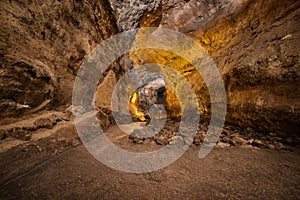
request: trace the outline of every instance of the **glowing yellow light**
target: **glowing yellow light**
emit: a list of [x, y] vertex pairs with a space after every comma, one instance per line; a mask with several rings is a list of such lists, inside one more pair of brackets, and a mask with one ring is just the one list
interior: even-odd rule
[[135, 93], [134, 92], [131, 99], [131, 103], [136, 103], [137, 99], [137, 94]]
[[137, 101], [137, 94], [138, 93], [134, 92], [131, 98], [129, 106], [130, 110], [133, 114], [134, 116], [138, 118], [142, 121], [145, 121], [146, 120], [143, 113], [138, 111], [137, 106], [135, 104]]

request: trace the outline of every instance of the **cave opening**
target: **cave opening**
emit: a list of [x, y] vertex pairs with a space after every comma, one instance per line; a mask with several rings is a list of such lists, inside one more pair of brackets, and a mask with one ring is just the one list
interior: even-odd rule
[[[137, 89], [131, 96], [128, 105], [129, 103], [129, 109], [131, 116], [132, 120], [138, 122], [145, 122], [149, 123], [151, 119], [150, 114], [150, 109], [158, 105], [163, 105], [166, 103], [165, 94], [166, 89], [165, 86], [156, 87], [152, 87], [148, 85], [146, 85], [142, 87]], [[153, 117], [160, 119], [163, 118], [167, 118], [165, 116], [160, 113], [158, 113], [158, 115]]]

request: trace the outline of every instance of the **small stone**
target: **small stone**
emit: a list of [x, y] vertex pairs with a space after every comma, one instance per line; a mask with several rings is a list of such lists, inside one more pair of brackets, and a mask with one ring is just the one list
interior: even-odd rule
[[85, 113], [86, 112], [84, 108], [81, 106], [76, 106], [75, 108], [74, 106], [74, 111], [75, 115], [79, 114], [80, 115]]
[[283, 150], [287, 148], [280, 142], [276, 142], [275, 140], [274, 144], [275, 142], [275, 148], [278, 150]]
[[228, 130], [224, 128], [222, 133], [226, 136], [229, 137], [231, 136], [231, 132]]
[[284, 38], [283, 36], [281, 40], [285, 40], [290, 39], [292, 38], [292, 34], [287, 34], [289, 35], [285, 35]]
[[71, 118], [73, 113], [70, 111], [65, 111], [64, 114], [61, 119], [65, 121], [70, 121]]
[[131, 133], [131, 137], [146, 138], [147, 138], [146, 135], [145, 131], [142, 129], [136, 129]]
[[234, 138], [239, 137], [239, 133], [237, 132], [233, 132], [230, 137], [230, 138]]
[[76, 139], [72, 140], [72, 146], [75, 147], [79, 145], [80, 143], [80, 141]]
[[53, 125], [52, 121], [48, 118], [41, 118], [37, 120], [33, 123], [39, 128], [46, 128], [50, 129], [54, 126]]
[[156, 143], [160, 145], [167, 145], [168, 143], [168, 142], [164, 137], [160, 136], [161, 137], [157, 137], [155, 140]]
[[231, 139], [229, 139], [229, 144], [233, 146], [236, 146], [237, 145], [235, 140]]
[[267, 144], [267, 148], [271, 150], [275, 150], [276, 148], [274, 144], [269, 144], [271, 143]]
[[183, 142], [183, 138], [180, 136], [175, 136], [172, 138], [171, 139], [169, 143], [172, 144], [178, 144]]
[[228, 137], [225, 137], [221, 138], [221, 141], [225, 143], [229, 143], [229, 139], [230, 140]]
[[263, 141], [257, 139], [252, 142], [252, 146], [255, 146], [261, 148], [265, 148], [266, 147]]
[[144, 143], [144, 139], [136, 137], [134, 137], [133, 142], [137, 144], [143, 144]]
[[217, 147], [222, 148], [230, 147], [230, 144], [222, 142], [218, 142], [217, 145]]
[[195, 137], [193, 143], [197, 146], [199, 146], [201, 144], [201, 140], [200, 137], [196, 137], [196, 139]]
[[143, 144], [150, 144], [153, 140], [149, 138], [146, 138], [143, 142]]
[[254, 140], [255, 139], [249, 139], [248, 141], [247, 139], [247, 144], [252, 145], [252, 144]]
[[132, 134], [131, 134], [127, 137], [130, 139], [134, 139], [134, 135]]
[[246, 145], [248, 141], [240, 137], [236, 137], [235, 140], [236, 144], [242, 146], [242, 145]]
[[52, 123], [54, 125], [58, 122], [62, 120], [62, 119], [55, 114], [53, 114], [49, 116], [49, 119]]
[[246, 129], [242, 131], [242, 135], [246, 136], [248, 139], [253, 138], [258, 134], [251, 128], [249, 127], [247, 128]]

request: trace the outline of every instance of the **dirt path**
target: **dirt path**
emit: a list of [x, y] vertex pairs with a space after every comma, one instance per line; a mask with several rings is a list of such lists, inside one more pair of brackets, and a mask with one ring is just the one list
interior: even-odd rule
[[[199, 147], [193, 146], [178, 160], [170, 166], [158, 171], [142, 174], [132, 174], [116, 171], [100, 163], [89, 154], [82, 144], [77, 143], [70, 139], [59, 140], [57, 136], [44, 138], [29, 144], [19, 146], [0, 154], [1, 167], [0, 194], [0, 199], [223, 199], [297, 199], [300, 195], [300, 150], [280, 151], [257, 149], [251, 149], [239, 147], [216, 148], [204, 159], [197, 158]], [[124, 137], [120, 137], [117, 127], [111, 127], [108, 131], [116, 138], [121, 138], [120, 140], [115, 139], [115, 143], [120, 141], [120, 146], [124, 145]], [[63, 129], [67, 135], [77, 135], [73, 127]], [[143, 145], [128, 143], [128, 149], [131, 145], [138, 146], [138, 151]]]

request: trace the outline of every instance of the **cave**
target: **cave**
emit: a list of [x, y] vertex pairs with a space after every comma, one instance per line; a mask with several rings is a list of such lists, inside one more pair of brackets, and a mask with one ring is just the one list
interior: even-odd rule
[[300, 195], [300, 134], [300, 1], [296, 0], [171, 0], [130, 0], [126, 1], [108, 0], [66, 0], [62, 1], [2, 0], [0, 4], [0, 86], [0, 199], [209, 199], [298, 199]]
[[[129, 105], [131, 105], [130, 113], [131, 113], [132, 118], [136, 121], [147, 121], [151, 120], [150, 116], [148, 114], [149, 110], [151, 107], [152, 106], [158, 104], [162, 105], [165, 104], [165, 86], [161, 86], [163, 87], [155, 88], [153, 91], [153, 97], [151, 94], [151, 96], [143, 94], [141, 87], [137, 90], [141, 92], [135, 92], [134, 92], [130, 98]], [[147, 96], [147, 98], [141, 98], [137, 95], [140, 93], [141, 93], [141, 96]]]
[[[160, 77], [138, 88], [137, 89], [132, 95], [129, 102], [130, 107], [130, 111], [132, 118], [136, 121], [146, 121], [148, 124], [151, 119], [150, 114], [149, 116], [150, 109], [156, 106], [157, 105], [162, 105], [166, 104], [165, 91], [166, 90], [164, 80]], [[162, 117], [164, 116], [159, 116]]]

